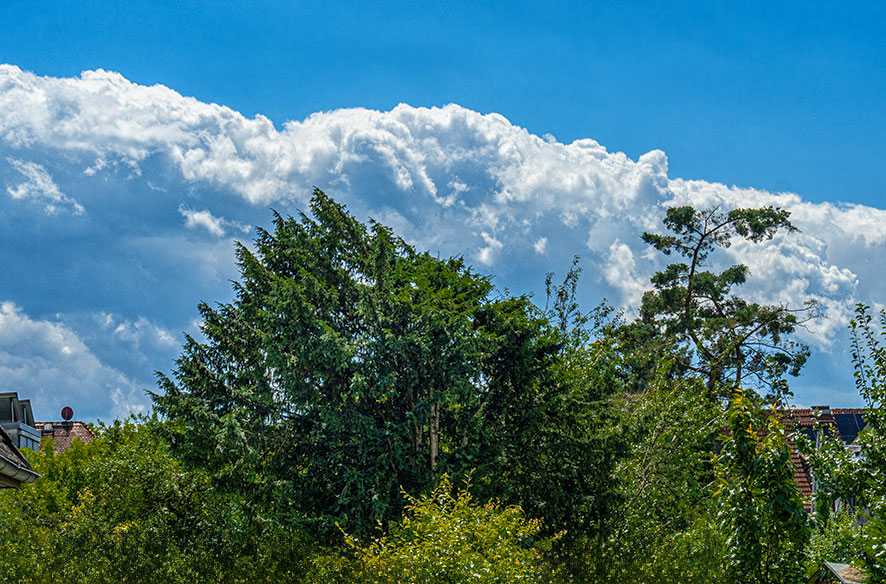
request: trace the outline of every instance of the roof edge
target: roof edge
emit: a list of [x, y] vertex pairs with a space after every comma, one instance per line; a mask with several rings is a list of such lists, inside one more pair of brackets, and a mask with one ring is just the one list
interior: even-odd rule
[[22, 466], [0, 454], [0, 474], [21, 483], [33, 483], [41, 476], [29, 468]]

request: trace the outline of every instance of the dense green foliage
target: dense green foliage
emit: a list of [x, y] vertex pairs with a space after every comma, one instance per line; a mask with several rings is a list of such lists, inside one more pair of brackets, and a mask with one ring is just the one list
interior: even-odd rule
[[273, 575], [296, 578], [301, 572], [299, 558], [304, 542], [283, 527], [254, 522], [242, 504], [212, 492], [207, 475], [187, 470], [171, 454], [157, 432], [157, 422], [129, 421], [98, 429], [98, 439], [89, 443], [75, 442], [70, 450], [54, 455], [51, 443], [38, 452], [24, 450], [41, 479], [24, 489], [0, 491], [0, 572], [4, 581], [27, 582], [70, 581], [97, 582], [210, 582], [269, 581]]
[[[576, 261], [559, 287], [548, 274], [546, 306], [500, 291], [458, 258], [442, 259], [414, 249], [381, 224], [363, 225], [321, 191], [315, 191], [308, 214], [275, 218], [273, 231], [259, 230], [254, 247], [236, 247], [241, 274], [233, 303], [201, 306], [203, 338], [188, 338], [173, 372], [159, 375], [155, 417], [98, 428], [98, 439], [55, 455], [50, 448], [28, 455], [41, 480], [18, 490], [0, 491], [0, 575], [4, 580], [30, 582], [72, 579], [94, 582], [352, 582], [356, 584], [502, 582], [578, 584], [595, 582], [800, 584], [823, 560], [862, 561], [875, 582], [885, 581], [886, 441], [886, 353], [863, 306], [852, 326], [858, 386], [871, 409], [870, 426], [859, 438], [865, 457], [851, 457], [837, 440], [806, 454], [821, 486], [817, 516], [808, 517], [794, 483], [787, 433], [773, 408], [768, 417], [759, 393], [780, 404], [790, 393], [784, 377], [802, 367], [809, 350], [789, 339], [799, 317], [786, 307], [758, 305], [735, 295], [749, 271], [739, 264], [718, 273], [706, 268], [720, 249], [739, 239], [755, 243], [794, 229], [781, 209], [697, 210], [685, 206], [666, 210], [664, 235], [642, 235], [656, 250], [683, 258], [655, 275], [635, 321], [604, 305], [584, 313], [575, 300], [580, 270]], [[830, 505], [853, 498], [867, 523], [846, 512], [828, 516]]]
[[[839, 438], [827, 432], [827, 428], [823, 427], [817, 444], [802, 444], [821, 486], [816, 502], [822, 513], [817, 513], [817, 532], [821, 534], [813, 539], [812, 553], [819, 553], [817, 548], [832, 549], [834, 554], [847, 561], [851, 560], [863, 567], [872, 583], [886, 582], [886, 412], [883, 407], [886, 400], [886, 347], [882, 344], [886, 334], [886, 310], [881, 310], [877, 324], [869, 307], [859, 304], [856, 309], [856, 315], [850, 324], [852, 355], [856, 385], [866, 403], [865, 428], [858, 434], [852, 450], [848, 450]], [[834, 517], [828, 517], [828, 508], [836, 502], [843, 503], [844, 512]]]
[[387, 532], [365, 542], [350, 536], [344, 537], [352, 556], [321, 560], [312, 581], [351, 581], [376, 584], [447, 584], [540, 583], [551, 575], [540, 551], [551, 548], [553, 539], [539, 539], [540, 525], [538, 521], [525, 519], [520, 507], [503, 507], [494, 500], [483, 504], [476, 501], [466, 488], [454, 490], [448, 475], [444, 476], [432, 493], [417, 498], [409, 497], [403, 519], [389, 526]]
[[722, 415], [720, 407], [706, 399], [703, 381], [696, 379], [671, 379], [665, 366], [656, 379], [642, 395], [625, 395], [620, 400], [620, 427], [630, 447], [629, 455], [622, 460], [616, 473], [624, 501], [615, 511], [614, 526], [606, 547], [606, 561], [598, 581], [630, 581], [639, 584], [660, 582], [663, 571], [669, 575], [669, 582], [721, 582], [721, 560], [726, 551], [713, 519], [715, 510], [711, 496], [712, 478], [711, 453]]
[[755, 424], [758, 410], [750, 405], [742, 391], [736, 390], [727, 413], [728, 433], [722, 440], [723, 447], [717, 459], [718, 490], [715, 495], [720, 507], [719, 513], [723, 532], [727, 539], [728, 554], [726, 561], [729, 583], [776, 584], [801, 581], [805, 573], [805, 547], [809, 536], [806, 513], [794, 480], [794, 471], [783, 428], [774, 409], [770, 414], [764, 429]]
[[[627, 393], [621, 421], [631, 444], [631, 457], [621, 464], [619, 476], [628, 501], [618, 514], [619, 526], [609, 547], [608, 578], [657, 583], [663, 570], [682, 581], [800, 582], [803, 575], [803, 549], [807, 535], [806, 516], [794, 483], [784, 431], [776, 419], [759, 429], [759, 403], [744, 399], [745, 390], [764, 389], [769, 397], [780, 402], [789, 394], [784, 374], [797, 374], [809, 351], [787, 338], [798, 323], [796, 314], [784, 307], [759, 305], [736, 296], [733, 289], [746, 281], [748, 269], [737, 264], [719, 273], [705, 270], [713, 253], [732, 244], [736, 238], [756, 243], [773, 237], [779, 230], [793, 230], [786, 211], [778, 209], [697, 210], [690, 207], [668, 208], [664, 221], [668, 234], [643, 233], [643, 240], [665, 255], [680, 255], [685, 262], [672, 263], [652, 277], [653, 288], [644, 295], [638, 319], [616, 330], [624, 357]], [[720, 430], [741, 423], [743, 429], [719, 436]], [[735, 397], [724, 411], [724, 398]]]
[[817, 522], [812, 532], [806, 551], [807, 572], [812, 572], [825, 561], [844, 563], [851, 563], [857, 559], [858, 552], [861, 547], [861, 534], [860, 517], [854, 512], [840, 512], [829, 516], [823, 521]]
[[866, 507], [871, 516], [864, 528], [862, 536], [862, 557], [864, 567], [872, 583], [886, 582], [886, 408], [886, 347], [882, 343], [886, 336], [886, 309], [880, 309], [879, 331], [874, 330], [873, 318], [866, 306], [858, 305], [855, 319], [851, 322], [852, 344], [856, 383], [860, 393], [867, 403], [866, 428], [858, 435], [857, 442], [861, 449], [862, 456], [851, 460], [853, 464], [847, 466], [854, 471], [856, 489], [855, 494], [859, 502]]
[[441, 259], [417, 251], [377, 222], [367, 228], [318, 189], [311, 200], [310, 215], [275, 219], [275, 232], [261, 230], [253, 252], [241, 245], [237, 251], [242, 274], [235, 302], [214, 308], [201, 304], [206, 343], [189, 338], [172, 379], [162, 374], [158, 408], [168, 421], [169, 438], [175, 452], [188, 463], [206, 469], [219, 487], [263, 503], [274, 521], [310, 525], [320, 533], [336, 536], [335, 522], [353, 534], [364, 535], [402, 515], [401, 489], [413, 494], [430, 492], [443, 472], [459, 476], [476, 468], [478, 494], [521, 506], [531, 516], [570, 530], [600, 528], [610, 507], [610, 474], [618, 450], [613, 435], [599, 432], [606, 419], [607, 399], [614, 389], [606, 358], [592, 347], [576, 346], [527, 299], [495, 292], [488, 279], [473, 272], [461, 259]]

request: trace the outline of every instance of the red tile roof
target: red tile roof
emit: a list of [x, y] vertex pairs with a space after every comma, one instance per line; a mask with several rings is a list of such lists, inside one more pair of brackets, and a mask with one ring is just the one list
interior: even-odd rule
[[[847, 445], [854, 441], [863, 424], [861, 420], [866, 410], [862, 408], [836, 408], [818, 409], [818, 418], [813, 414], [813, 408], [795, 408], [788, 410], [783, 410], [779, 412], [788, 433], [795, 428], [801, 431], [812, 432], [820, 424], [826, 426], [836, 433]], [[795, 444], [792, 440], [788, 440], [795, 478], [798, 490], [805, 500], [804, 505], [807, 511], [811, 511], [811, 496], [813, 492], [813, 480], [811, 471], [805, 458], [798, 451]]]
[[71, 447], [71, 443], [75, 440], [80, 440], [84, 442], [89, 442], [96, 437], [92, 430], [83, 421], [53, 421], [49, 422], [35, 422], [35, 426], [41, 433], [42, 438], [50, 437], [54, 440], [56, 453], [64, 451]]

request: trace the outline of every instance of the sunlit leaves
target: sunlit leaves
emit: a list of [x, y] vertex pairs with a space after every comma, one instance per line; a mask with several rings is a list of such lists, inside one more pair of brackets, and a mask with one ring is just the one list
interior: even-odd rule
[[756, 425], [757, 409], [740, 390], [736, 390], [727, 412], [728, 432], [723, 436], [721, 453], [716, 458], [717, 490], [715, 497], [718, 503], [721, 529], [726, 537], [727, 573], [734, 584], [798, 584], [805, 580], [805, 547], [809, 537], [806, 513], [794, 479], [794, 471], [784, 431], [775, 410], [771, 411], [764, 428]]

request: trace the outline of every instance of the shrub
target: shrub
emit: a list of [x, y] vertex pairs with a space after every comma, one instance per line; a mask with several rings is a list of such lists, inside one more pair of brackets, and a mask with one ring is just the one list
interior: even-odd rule
[[314, 582], [326, 581], [334, 572], [338, 578], [368, 584], [453, 584], [532, 583], [544, 581], [551, 574], [541, 551], [549, 550], [554, 538], [536, 539], [540, 529], [539, 521], [525, 518], [518, 506], [503, 506], [493, 500], [483, 504], [477, 502], [465, 488], [454, 489], [449, 477], [445, 474], [432, 494], [417, 498], [407, 497], [408, 502], [403, 518], [389, 528], [387, 533], [367, 543], [346, 535], [346, 542], [353, 553], [353, 563], [330, 558], [326, 559], [315, 574]]

